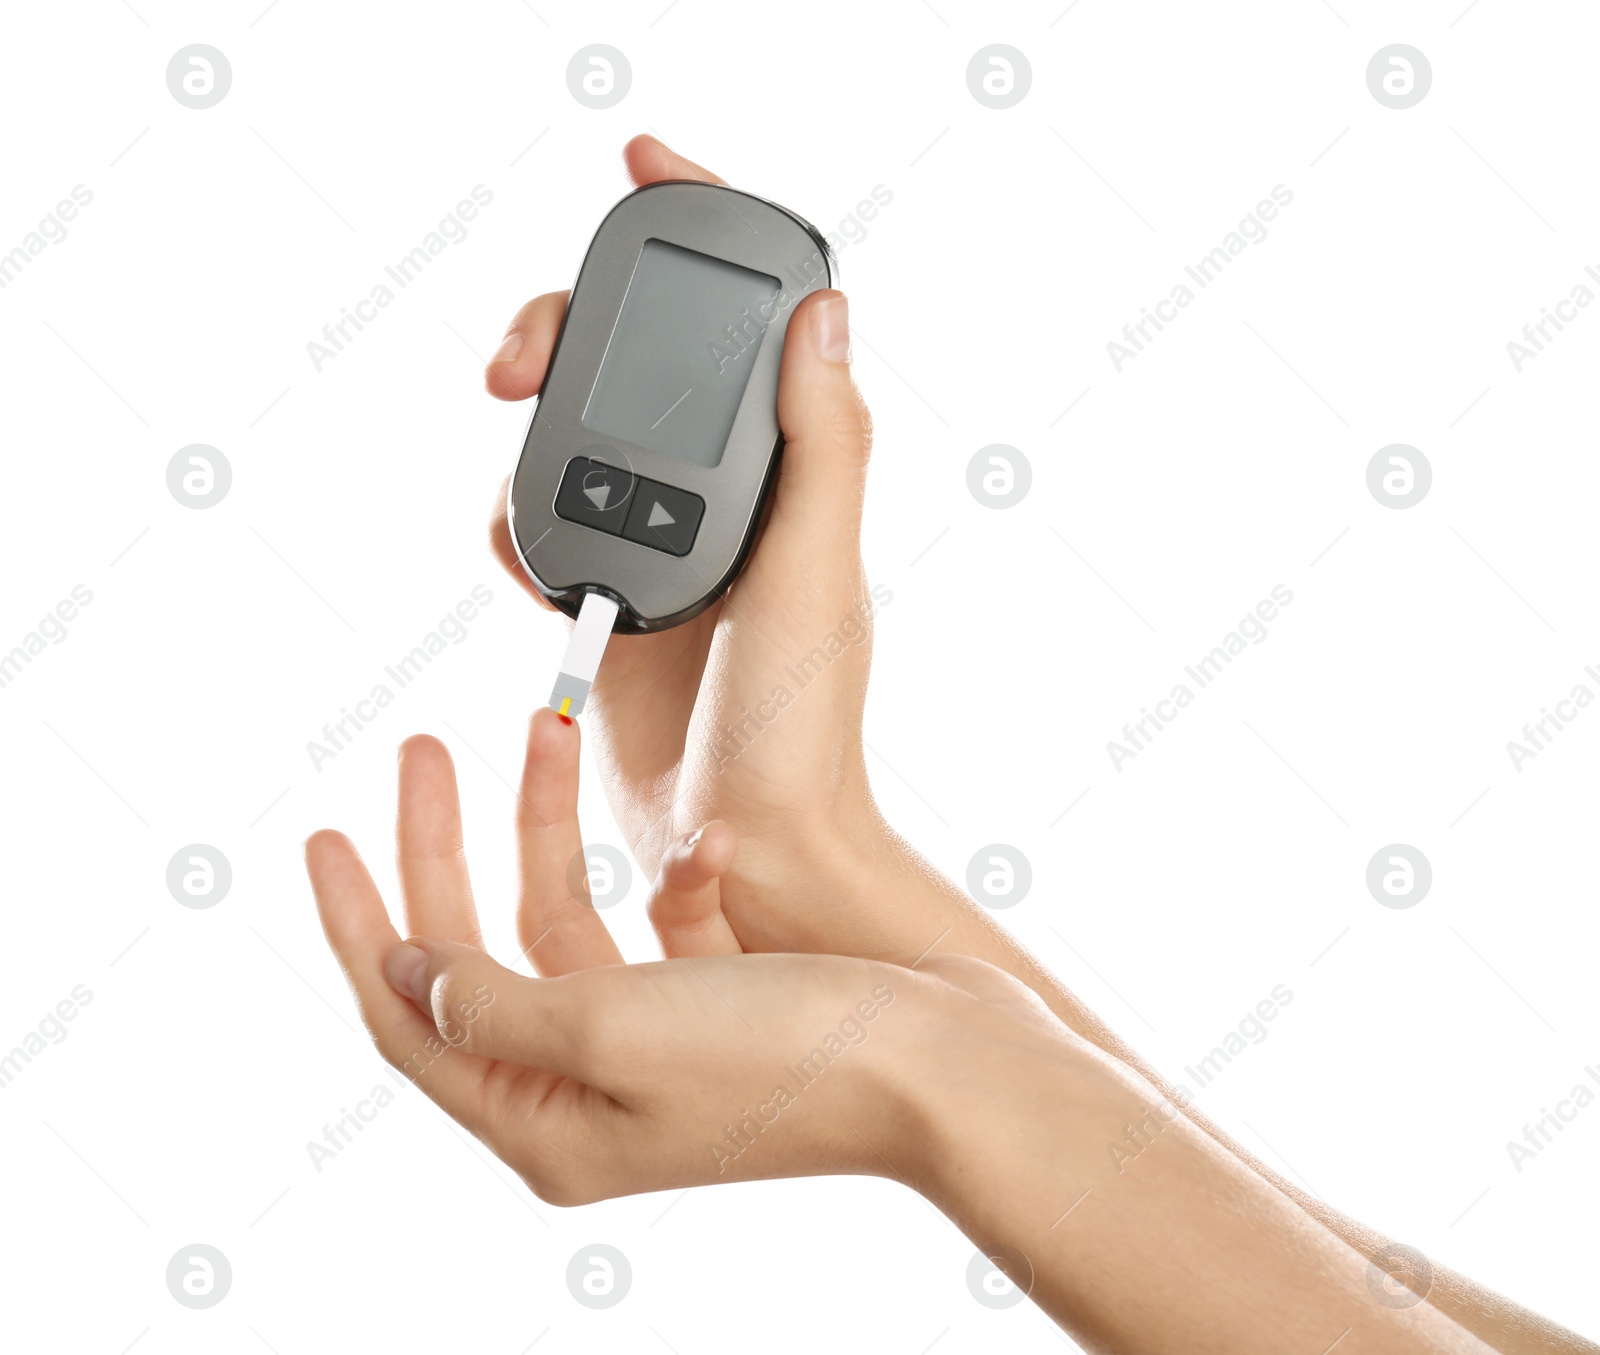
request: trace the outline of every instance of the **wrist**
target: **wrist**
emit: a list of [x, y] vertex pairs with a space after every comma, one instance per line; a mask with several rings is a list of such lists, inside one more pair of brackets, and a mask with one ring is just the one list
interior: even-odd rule
[[[859, 1150], [861, 1170], [891, 1176], [940, 1205], [963, 1197], [960, 1167], [1008, 1099], [1013, 1079], [1035, 1064], [1039, 1049], [1010, 1022], [981, 1000], [949, 980], [950, 962], [915, 971], [898, 964], [868, 963], [878, 1015], [870, 1030], [865, 1099], [874, 1109], [851, 1147]], [[980, 968], [964, 958], [954, 963]]]
[[808, 856], [798, 861], [789, 888], [805, 888], [823, 896], [815, 915], [843, 914], [853, 923], [871, 921], [876, 950], [846, 945], [851, 932], [808, 948], [863, 954], [909, 966], [930, 955], [969, 956], [999, 968], [1031, 988], [1070, 1030], [1121, 1059], [1127, 1054], [1109, 1030], [985, 908], [926, 859], [871, 807], [850, 826], [818, 841]]
[[[954, 981], [933, 980], [947, 991], [914, 1054], [899, 1063], [897, 1088], [908, 1126], [916, 1131], [914, 1160], [907, 1164], [907, 1181], [978, 1242], [1009, 1241], [1017, 1220], [994, 1213], [995, 1201], [1037, 1198], [1054, 1187], [1040, 1179], [1040, 1162], [1050, 1160], [1049, 1176], [1072, 1182], [1093, 1171], [1104, 1154], [1102, 1123], [1119, 1122], [1131, 1101], [1130, 1089], [1107, 1068], [1104, 1058], [1034, 1003], [991, 965], [974, 992], [958, 986], [981, 967], [965, 957], [948, 957], [937, 966]], [[1072, 1203], [1070, 1194], [1044, 1224]], [[1050, 1151], [1041, 1154], [1041, 1131]]]

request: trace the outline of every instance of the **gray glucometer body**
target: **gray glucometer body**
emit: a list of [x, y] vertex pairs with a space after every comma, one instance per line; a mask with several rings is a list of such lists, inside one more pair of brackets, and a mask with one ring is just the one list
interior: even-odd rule
[[597, 230], [580, 270], [526, 435], [507, 501], [512, 536], [524, 568], [543, 596], [574, 616], [587, 593], [604, 593], [617, 603], [616, 633], [660, 631], [693, 618], [723, 593], [749, 551], [782, 446], [776, 411], [779, 368], [788, 320], [801, 298], [833, 284], [836, 264], [822, 237], [802, 219], [775, 204], [719, 185], [672, 180], [642, 188], [617, 203]]

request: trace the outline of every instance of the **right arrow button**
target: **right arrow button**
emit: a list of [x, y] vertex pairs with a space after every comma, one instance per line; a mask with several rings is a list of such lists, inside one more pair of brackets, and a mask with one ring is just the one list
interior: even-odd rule
[[697, 496], [681, 489], [654, 481], [640, 480], [635, 489], [631, 506], [622, 533], [627, 540], [678, 556], [686, 556], [692, 548], [704, 511], [704, 501]]

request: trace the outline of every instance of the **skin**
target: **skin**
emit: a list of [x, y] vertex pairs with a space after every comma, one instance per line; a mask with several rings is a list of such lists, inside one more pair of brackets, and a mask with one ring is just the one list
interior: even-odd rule
[[[862, 715], [870, 662], [870, 597], [858, 545], [872, 422], [843, 358], [819, 343], [818, 308], [843, 297], [821, 292], [797, 306], [785, 341], [778, 413], [786, 444], [769, 516], [753, 554], [726, 598], [691, 623], [659, 635], [614, 638], [601, 665], [587, 714], [611, 809], [647, 872], [684, 857], [686, 836], [703, 828], [729, 863], [719, 876], [718, 919], [701, 910], [666, 918], [661, 933], [667, 955], [763, 951], [833, 952], [909, 965], [929, 951], [985, 959], [1028, 985], [1073, 1032], [1176, 1100], [1176, 1092], [1096, 1015], [886, 824], [873, 798], [862, 745]], [[1435, 1266], [1428, 1301], [1495, 1346], [1507, 1352], [1596, 1351], [1600, 1348], [1462, 1276]], [[566, 304], [566, 292], [537, 297], [518, 312], [484, 378], [490, 395], [525, 400], [539, 391]], [[1369, 1259], [1390, 1253], [1392, 1242], [1284, 1179], [1191, 1106], [1186, 1119], [1250, 1170]], [[727, 732], [790, 679], [786, 670], [834, 636], [847, 640], [842, 652], [733, 758]], [[647, 135], [626, 145], [623, 160], [635, 185], [669, 178], [723, 181]], [[503, 487], [490, 523], [490, 545], [504, 566], [540, 602], [510, 542]]]
[[[728, 953], [624, 966], [571, 863], [582, 851], [576, 812], [579, 730], [543, 709], [531, 721], [517, 822], [520, 867], [519, 928], [536, 936], [576, 908], [562, 948], [534, 947], [539, 979], [515, 974], [484, 953], [467, 873], [453, 764], [439, 741], [417, 736], [402, 746], [399, 770], [399, 877], [412, 940], [402, 941], [367, 870], [347, 837], [325, 830], [307, 841], [307, 864], [324, 927], [380, 1052], [552, 1203], [577, 1204], [628, 1193], [779, 1176], [849, 1173], [890, 1176], [925, 1194], [976, 1241], [1004, 1256], [1009, 1276], [1089, 1351], [1261, 1354], [1289, 1351], [1480, 1353], [1488, 1348], [1424, 1302], [1397, 1308], [1373, 1301], [1364, 1260], [1170, 1108], [1142, 1078], [1069, 1031], [1023, 983], [972, 957], [937, 955], [915, 968], [838, 955]], [[719, 912], [715, 866], [729, 844], [708, 834], [671, 861], [656, 882], [652, 909], [665, 919]], [[1139, 1149], [1119, 1159], [1106, 1149], [1114, 1140]], [[809, 1082], [794, 1070], [810, 1059]]]

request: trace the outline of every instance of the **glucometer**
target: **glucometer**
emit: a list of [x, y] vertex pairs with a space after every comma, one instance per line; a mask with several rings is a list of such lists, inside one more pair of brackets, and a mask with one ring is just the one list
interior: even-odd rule
[[788, 319], [806, 294], [834, 285], [836, 261], [816, 228], [780, 206], [721, 185], [670, 180], [641, 188], [620, 201], [602, 221], [583, 260], [526, 434], [508, 497], [510, 531], [524, 569], [541, 594], [578, 621], [550, 704], [565, 715], [581, 711], [609, 634], [658, 632], [689, 620], [722, 596], [750, 549], [782, 447], [776, 409], [779, 368]]

